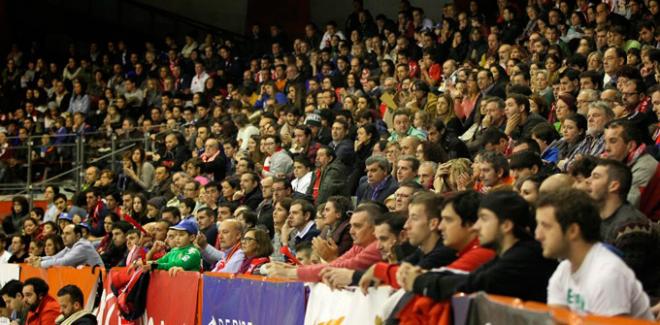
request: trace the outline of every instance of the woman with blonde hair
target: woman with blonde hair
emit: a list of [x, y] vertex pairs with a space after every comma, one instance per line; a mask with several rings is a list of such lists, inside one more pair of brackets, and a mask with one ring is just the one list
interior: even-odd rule
[[456, 114], [454, 105], [454, 101], [452, 97], [449, 93], [445, 93], [437, 97], [438, 98], [435, 106], [434, 117], [442, 120], [442, 121], [448, 129], [453, 130], [457, 133], [462, 133], [462, 124]]
[[433, 184], [435, 193], [441, 193], [461, 191], [471, 188], [472, 170], [472, 162], [466, 158], [457, 158], [440, 165], [437, 170]]
[[602, 65], [603, 57], [601, 53], [597, 51], [593, 51], [588, 55], [587, 60], [587, 71], [599, 71], [602, 67]]
[[550, 82], [550, 72], [545, 69], [538, 69], [535, 75], [534, 90], [536, 94], [545, 100], [547, 105], [549, 105], [554, 101], [554, 97], [552, 85]]

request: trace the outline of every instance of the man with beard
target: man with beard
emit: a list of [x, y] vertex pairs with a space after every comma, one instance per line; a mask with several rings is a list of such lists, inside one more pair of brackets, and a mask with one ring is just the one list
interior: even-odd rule
[[57, 299], [60, 306], [61, 315], [58, 320], [58, 324], [83, 325], [94, 325], [98, 323], [94, 315], [88, 312], [84, 308], [84, 297], [81, 289], [74, 285], [66, 285], [59, 290], [57, 294]]
[[634, 272], [636, 276], [642, 283], [645, 291], [651, 296], [658, 296], [658, 284], [660, 284], [660, 262], [657, 237], [657, 232], [649, 219], [626, 200], [632, 184], [632, 175], [629, 167], [620, 161], [610, 160], [601, 160], [592, 171], [591, 175], [587, 181], [588, 187], [587, 191], [598, 207], [601, 220], [600, 235], [602, 241], [615, 247], [621, 253], [621, 257]]
[[70, 266], [77, 267], [83, 265], [95, 266], [99, 265], [103, 267], [104, 263], [91, 242], [83, 237], [83, 227], [79, 225], [75, 225], [71, 224], [66, 226], [63, 230], [62, 237], [65, 247], [62, 251], [53, 256], [38, 257], [32, 256], [26, 261], [36, 267], [48, 268], [54, 266]]
[[28, 308], [28, 312], [25, 324], [29, 325], [46, 324], [55, 324], [55, 321], [60, 312], [60, 307], [56, 300], [48, 294], [49, 288], [48, 284], [42, 278], [29, 278], [24, 282], [22, 292], [23, 298], [23, 302]]
[[589, 155], [598, 157], [604, 150], [605, 148], [604, 130], [607, 123], [614, 118], [614, 114], [609, 103], [602, 101], [597, 101], [589, 104], [587, 119], [588, 121], [587, 134], [584, 139], [580, 142], [572, 153], [565, 159], [558, 161], [558, 167], [564, 171], [568, 170], [572, 163], [581, 156]]

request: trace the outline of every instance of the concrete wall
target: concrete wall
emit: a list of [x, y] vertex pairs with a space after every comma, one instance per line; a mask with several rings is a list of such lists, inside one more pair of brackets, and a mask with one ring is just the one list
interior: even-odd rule
[[[311, 19], [318, 24], [320, 28], [329, 20], [335, 20], [342, 29], [346, 19], [352, 11], [352, 0], [338, 0], [334, 1], [322, 0], [311, 0]], [[388, 17], [396, 21], [396, 17], [400, 7], [400, 0], [364, 0], [364, 7], [369, 10], [374, 17], [379, 14], [384, 14]], [[411, 0], [412, 6], [423, 8], [427, 17], [431, 19], [436, 23], [441, 16], [441, 10], [444, 4], [450, 2], [450, 0]]]
[[247, 13], [247, 0], [188, 0], [184, 1], [178, 0], [137, 0], [140, 2], [183, 15], [199, 21], [219, 27], [236, 33], [243, 34], [245, 30], [245, 21]]

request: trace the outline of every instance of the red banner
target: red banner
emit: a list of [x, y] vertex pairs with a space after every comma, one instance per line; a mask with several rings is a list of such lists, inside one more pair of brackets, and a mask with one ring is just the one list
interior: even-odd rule
[[110, 270], [104, 282], [104, 289], [101, 301], [97, 313], [97, 319], [99, 324], [112, 325], [120, 325], [122, 324], [116, 304], [116, 298], [113, 293], [110, 286], [110, 280], [113, 273], [117, 272], [121, 272], [124, 270], [119, 268], [115, 268]]
[[[116, 300], [110, 288], [109, 281], [111, 274], [105, 284], [105, 289], [101, 305], [98, 310], [97, 317], [99, 324], [111, 325], [134, 324], [184, 325], [195, 325], [199, 286], [201, 274], [197, 272], [179, 272], [172, 278], [166, 271], [154, 271], [151, 275], [147, 297], [147, 304], [145, 313], [142, 318], [134, 322], [127, 322], [120, 319], [118, 310], [116, 306]], [[110, 273], [119, 271], [113, 268]]]
[[179, 272], [173, 278], [165, 271], [152, 272], [147, 298], [147, 306], [144, 319], [148, 320], [147, 324], [174, 325], [196, 325], [196, 314], [198, 299], [198, 293], [201, 277], [201, 273], [197, 272]]

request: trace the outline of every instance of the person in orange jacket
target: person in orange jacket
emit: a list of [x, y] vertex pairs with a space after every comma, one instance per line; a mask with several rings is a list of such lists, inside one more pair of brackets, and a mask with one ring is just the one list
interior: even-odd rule
[[48, 294], [49, 288], [48, 284], [42, 278], [29, 278], [24, 282], [22, 291], [24, 304], [28, 306], [29, 309], [25, 325], [54, 325], [56, 319], [60, 313], [60, 306], [54, 298]]

